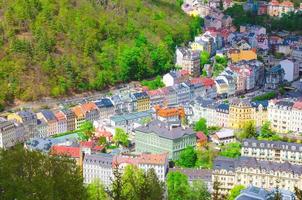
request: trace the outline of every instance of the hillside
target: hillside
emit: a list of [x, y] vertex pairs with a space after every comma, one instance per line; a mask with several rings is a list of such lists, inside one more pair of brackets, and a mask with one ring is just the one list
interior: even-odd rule
[[191, 39], [199, 29], [199, 19], [190, 18], [184, 14], [174, 0], [8, 0], [0, 0], [0, 91], [0, 104], [6, 104], [12, 102], [15, 98], [27, 101], [37, 99], [43, 96], [50, 96], [57, 97], [76, 92], [91, 90], [100, 90], [115, 83], [148, 78], [167, 71], [173, 66], [173, 56], [175, 46]]

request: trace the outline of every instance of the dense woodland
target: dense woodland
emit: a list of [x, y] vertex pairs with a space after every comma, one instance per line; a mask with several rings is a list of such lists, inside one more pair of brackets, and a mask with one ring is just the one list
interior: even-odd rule
[[0, 0], [0, 90], [0, 105], [9, 103], [17, 98], [25, 101], [38, 99], [43, 96], [59, 97], [74, 92], [80, 92], [90, 90], [99, 90], [119, 82], [126, 82], [132, 80], [142, 80], [165, 72], [173, 67], [174, 53], [175, 46], [192, 39], [198, 32], [200, 28], [200, 19], [186, 16], [181, 10], [179, 5], [173, 0], [8, 0]]

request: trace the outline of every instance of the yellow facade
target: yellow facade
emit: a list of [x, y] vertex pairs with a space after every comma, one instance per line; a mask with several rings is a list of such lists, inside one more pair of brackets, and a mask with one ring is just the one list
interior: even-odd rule
[[191, 49], [194, 51], [198, 51], [196, 50], [201, 51], [205, 51], [204, 46], [196, 42], [194, 42], [191, 44]]
[[16, 113], [12, 113], [8, 115], [7, 118], [9, 120], [16, 121], [22, 123], [23, 123], [22, 117], [20, 116]]
[[228, 93], [228, 85], [226, 84], [218, 84], [220, 85], [216, 85], [217, 93], [218, 94], [223, 94]]
[[150, 99], [148, 98], [141, 98], [143, 99], [138, 99], [137, 102], [137, 111], [140, 112], [150, 110]]

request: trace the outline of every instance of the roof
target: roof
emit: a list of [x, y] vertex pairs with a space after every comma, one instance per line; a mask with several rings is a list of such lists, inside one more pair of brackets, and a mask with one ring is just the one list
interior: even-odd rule
[[113, 105], [112, 101], [108, 98], [103, 98], [95, 102], [96, 106], [99, 108], [104, 108], [113, 107]]
[[163, 165], [167, 163], [168, 153], [155, 154], [151, 154], [143, 153], [142, 154], [138, 156], [138, 163], [141, 164], [160, 165]]
[[36, 118], [36, 114], [34, 112], [22, 110], [22, 111], [17, 112], [17, 113], [21, 118], [26, 119], [24, 118], [31, 119], [35, 119]]
[[207, 140], [207, 136], [202, 132], [197, 132], [196, 135], [197, 139], [200, 140], [204, 141]]
[[277, 162], [258, 160], [256, 158], [250, 157], [241, 156], [241, 157], [234, 159], [235, 158], [217, 157], [214, 161], [214, 171], [215, 169], [219, 170], [224, 169], [228, 171], [232, 171], [234, 172], [236, 168], [250, 168], [263, 170], [268, 171], [277, 171], [286, 172], [299, 175], [302, 175], [302, 167], [301, 165], [297, 165], [291, 164], [288, 162], [281, 163]]
[[139, 100], [140, 99], [144, 99], [149, 98], [148, 94], [145, 92], [139, 92], [131, 94], [135, 97], [135, 99]]
[[186, 135], [195, 135], [195, 132], [190, 128], [183, 128], [178, 125], [176, 126], [172, 126], [176, 124], [168, 123], [167, 123], [157, 120], [155, 120], [143, 126], [141, 126], [135, 129], [135, 132], [139, 131], [144, 133], [147, 134], [155, 134], [159, 136], [160, 137], [172, 140], [181, 138], [185, 136]]
[[289, 151], [298, 152], [302, 152], [302, 144], [285, 142], [279, 141], [270, 141], [264, 140], [248, 139], [244, 139], [242, 143], [243, 149], [244, 147], [251, 148], [270, 149], [274, 149], [281, 150], [283, 149]]
[[55, 115], [55, 116], [58, 121], [62, 121], [67, 119], [66, 118], [64, 114], [65, 113], [63, 113], [59, 111], [60, 112], [56, 112]]
[[107, 131], [106, 130], [102, 128], [98, 128], [96, 131], [95, 136], [98, 137], [102, 137], [111, 138], [113, 135], [112, 136], [111, 132]]
[[267, 200], [267, 198], [270, 194], [267, 190], [253, 186], [249, 186], [249, 187], [241, 191], [240, 195], [235, 199], [237, 200]]
[[156, 112], [157, 116], [164, 117], [180, 116], [183, 117], [185, 116], [185, 112], [183, 107], [175, 108], [162, 108], [158, 106], [157, 108], [156, 106]]
[[49, 110], [41, 110], [40, 112], [44, 117], [47, 121], [51, 121], [56, 120], [56, 118], [53, 112]]
[[232, 62], [237, 62], [243, 60], [253, 60], [257, 59], [257, 54], [252, 50], [241, 50], [238, 52], [234, 52], [230, 54], [230, 59], [231, 57]]
[[204, 77], [202, 78], [201, 79], [201, 80], [204, 86], [208, 86], [207, 87], [215, 85], [215, 81], [213, 79]]
[[230, 129], [222, 129], [215, 133], [215, 134], [219, 139], [221, 139], [229, 137], [234, 137], [234, 130]]
[[80, 158], [80, 147], [66, 146], [55, 145], [51, 147], [51, 154], [54, 155], [66, 156], [74, 158]]
[[302, 101], [296, 101], [293, 106], [293, 108], [300, 110], [302, 110]]
[[206, 182], [211, 182], [212, 180], [212, 170], [203, 169], [191, 168], [169, 168], [169, 172], [180, 172], [184, 174], [188, 177], [189, 181], [200, 180], [202, 180]]
[[83, 163], [89, 164], [100, 165], [104, 167], [111, 168], [112, 168], [113, 162], [113, 155], [104, 153], [100, 153], [96, 154], [85, 154], [84, 160]]

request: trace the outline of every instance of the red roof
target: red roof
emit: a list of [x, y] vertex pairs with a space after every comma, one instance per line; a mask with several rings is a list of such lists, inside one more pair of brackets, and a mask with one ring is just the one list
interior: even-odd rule
[[208, 78], [203, 77], [202, 79], [201, 77], [201, 80], [204, 86], [211, 86], [211, 88], [214, 84], [215, 86], [215, 81], [213, 79], [209, 78]]
[[273, 6], [279, 6], [280, 2], [279, 4], [279, 1], [275, 0], [273, 0], [269, 3]]
[[293, 108], [295, 108], [301, 110], [302, 110], [302, 101], [298, 101], [294, 103]]
[[153, 90], [147, 91], [147, 93], [150, 97], [151, 96], [163, 95], [163, 94], [162, 90], [158, 89], [157, 90]]
[[112, 138], [113, 135], [108, 131], [106, 131], [106, 130], [102, 128], [98, 128], [96, 131], [95, 136], [97, 137], [101, 137]]
[[56, 112], [55, 115], [56, 119], [59, 121], [61, 121], [66, 120], [65, 116], [63, 112], [59, 111], [60, 112]]
[[279, 5], [286, 7], [294, 7], [294, 4], [292, 2], [288, 1], [285, 1], [283, 2]]
[[55, 145], [51, 147], [51, 154], [54, 155], [66, 156], [74, 158], [80, 158], [80, 147], [63, 146]]
[[202, 132], [198, 132], [197, 131], [196, 136], [198, 140], [207, 141], [207, 136]]
[[180, 70], [180, 75], [183, 76], [189, 75], [189, 71], [187, 70]]
[[97, 145], [96, 146], [96, 142], [94, 141], [82, 141], [81, 143], [80, 141], [80, 146], [81, 148], [85, 147], [83, 148], [88, 148], [94, 151], [100, 151], [105, 147]]

